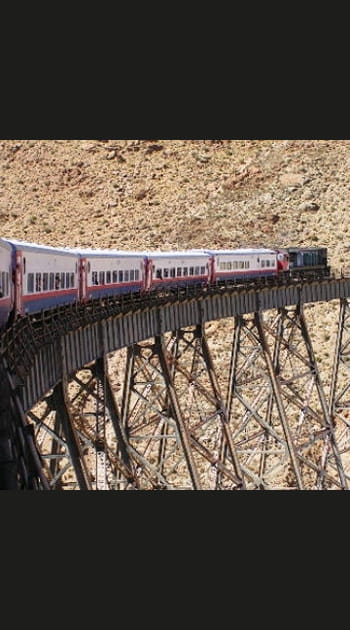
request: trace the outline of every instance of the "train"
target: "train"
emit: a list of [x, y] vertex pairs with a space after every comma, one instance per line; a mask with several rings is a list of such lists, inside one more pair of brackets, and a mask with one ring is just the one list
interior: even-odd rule
[[330, 275], [326, 247], [256, 248], [226, 250], [212, 249], [196, 249], [184, 251], [128, 251], [75, 248], [59, 248], [12, 239], [0, 238], [0, 331], [19, 317], [63, 305], [132, 293], [141, 294], [164, 290], [179, 289], [194, 285], [206, 288], [230, 283], [241, 284], [262, 281], [273, 281], [277, 278], [287, 278], [324, 277]]

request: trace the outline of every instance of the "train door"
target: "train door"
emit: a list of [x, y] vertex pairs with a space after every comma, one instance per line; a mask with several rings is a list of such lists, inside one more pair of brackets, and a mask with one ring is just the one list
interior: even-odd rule
[[79, 274], [79, 300], [83, 302], [86, 301], [87, 297], [87, 277], [88, 263], [86, 259], [87, 258], [80, 258], [80, 260], [78, 264]]
[[213, 255], [209, 257], [208, 265], [209, 284], [214, 284], [216, 279], [216, 270], [218, 258]]
[[153, 279], [153, 261], [150, 259], [145, 258], [144, 265], [144, 285], [143, 290], [148, 292], [151, 288]]
[[15, 265], [15, 310], [17, 314], [23, 315], [24, 311], [23, 304], [23, 281], [22, 252], [17, 250], [16, 252]]

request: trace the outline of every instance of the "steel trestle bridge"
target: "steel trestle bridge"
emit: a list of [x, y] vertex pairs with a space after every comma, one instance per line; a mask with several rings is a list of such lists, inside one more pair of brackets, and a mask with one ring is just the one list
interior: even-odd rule
[[[350, 377], [350, 278], [345, 277], [273, 285], [217, 287], [209, 290], [193, 289], [148, 296], [125, 296], [59, 308], [18, 319], [1, 337], [0, 386], [0, 490], [69, 490], [318, 490], [350, 488]], [[327, 384], [323, 383], [305, 315], [305, 306], [330, 301], [338, 321], [333, 345], [334, 357]], [[207, 328], [217, 325], [216, 333]]]

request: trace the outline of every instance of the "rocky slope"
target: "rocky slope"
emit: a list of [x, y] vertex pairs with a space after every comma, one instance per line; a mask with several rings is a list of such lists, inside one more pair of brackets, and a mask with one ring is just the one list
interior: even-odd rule
[[126, 248], [186, 248], [206, 246], [227, 247], [253, 245], [276, 246], [321, 244], [328, 247], [332, 264], [338, 266], [345, 264], [350, 241], [347, 222], [350, 164], [350, 140], [195, 140], [5, 140], [0, 142], [0, 223], [1, 235], [55, 245], [90, 246]]
[[[329, 248], [330, 262], [334, 268], [346, 267], [350, 245], [348, 217], [348, 202], [350, 182], [350, 140], [24, 140], [2, 140], [0, 144], [0, 235], [60, 246], [114, 247], [124, 249], [260, 246], [323, 245]], [[328, 369], [332, 350], [325, 343], [334, 339], [336, 319], [323, 309], [316, 315], [323, 320], [314, 329], [317, 355]]]

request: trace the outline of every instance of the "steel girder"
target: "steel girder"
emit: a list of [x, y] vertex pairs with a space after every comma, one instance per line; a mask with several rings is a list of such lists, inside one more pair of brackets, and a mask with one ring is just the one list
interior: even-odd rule
[[[22, 474], [22, 486], [37, 489], [132, 490], [178, 489], [228, 490], [253, 489], [347, 489], [349, 481], [349, 404], [347, 400], [350, 333], [350, 310], [348, 301], [343, 299], [341, 307], [330, 399], [326, 399], [303, 310], [300, 306], [284, 308], [271, 312], [237, 316], [232, 320], [227, 352], [215, 349], [215, 336], [201, 324], [158, 336], [92, 362], [69, 378], [65, 376], [27, 415], [27, 432], [31, 434], [34, 447]], [[18, 404], [14, 392], [11, 404]]]

